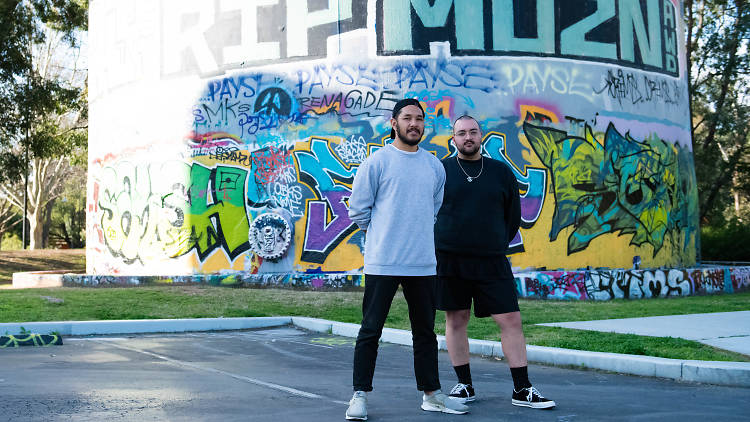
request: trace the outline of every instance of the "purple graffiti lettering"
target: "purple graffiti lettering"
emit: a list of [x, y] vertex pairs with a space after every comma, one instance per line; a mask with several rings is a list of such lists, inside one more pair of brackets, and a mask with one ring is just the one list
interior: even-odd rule
[[538, 196], [522, 196], [521, 199], [521, 216], [523, 221], [530, 222], [534, 222], [538, 219], [543, 203], [543, 198]]
[[[346, 191], [324, 191], [322, 194], [326, 201], [309, 201], [308, 216], [307, 232], [305, 238], [304, 250], [309, 250], [323, 252], [333, 247], [342, 240], [342, 234], [348, 232], [353, 225], [352, 221], [348, 218], [348, 210], [343, 200], [351, 194]], [[330, 222], [326, 223], [327, 206], [331, 206], [331, 212], [334, 217]]]

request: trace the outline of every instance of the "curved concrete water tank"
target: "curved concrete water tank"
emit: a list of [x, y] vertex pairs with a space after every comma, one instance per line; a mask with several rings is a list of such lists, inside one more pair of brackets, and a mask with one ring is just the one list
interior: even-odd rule
[[510, 166], [521, 185], [523, 226], [512, 243], [510, 259], [514, 268], [632, 267], [685, 266], [695, 264], [698, 235], [697, 206], [680, 4], [669, 0], [434, 0], [292, 0], [138, 1], [120, 2], [90, 1], [90, 115], [87, 252], [88, 273], [173, 275], [238, 270], [255, 273], [360, 273], [363, 235], [346, 215], [352, 181], [362, 160], [389, 141], [391, 107], [399, 98], [419, 98], [426, 111], [426, 131], [421, 146], [442, 159], [456, 153], [451, 141], [451, 121], [464, 114], [474, 115], [484, 130], [483, 153]]

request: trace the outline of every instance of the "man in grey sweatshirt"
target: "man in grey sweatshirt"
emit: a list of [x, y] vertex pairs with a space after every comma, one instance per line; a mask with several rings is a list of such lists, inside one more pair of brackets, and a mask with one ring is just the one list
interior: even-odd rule
[[416, 99], [404, 99], [394, 105], [391, 121], [393, 142], [372, 154], [360, 165], [355, 178], [349, 204], [349, 216], [366, 234], [364, 258], [365, 290], [362, 307], [363, 317], [354, 352], [353, 387], [354, 393], [345, 417], [350, 420], [367, 420], [366, 393], [371, 392], [379, 339], [395, 293], [401, 284], [408, 306], [413, 337], [414, 367], [418, 390], [424, 391], [422, 410], [460, 414], [467, 413], [468, 407], [442, 394], [439, 383], [437, 344], [434, 328], [434, 288], [436, 269], [436, 260], [434, 246], [434, 222], [442, 202], [445, 173], [443, 166], [436, 157], [418, 146], [424, 131], [424, 110]]

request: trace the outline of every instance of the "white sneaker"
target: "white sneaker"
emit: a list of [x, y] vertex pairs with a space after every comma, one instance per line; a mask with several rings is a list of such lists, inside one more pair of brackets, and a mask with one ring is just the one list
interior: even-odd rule
[[358, 420], [362, 421], [367, 420], [367, 405], [366, 392], [362, 391], [355, 391], [349, 403], [349, 406], [346, 412], [346, 420]]
[[432, 395], [423, 394], [423, 402], [421, 406], [421, 410], [456, 414], [466, 414], [469, 409], [468, 407], [454, 399], [447, 396], [439, 390], [435, 390]]

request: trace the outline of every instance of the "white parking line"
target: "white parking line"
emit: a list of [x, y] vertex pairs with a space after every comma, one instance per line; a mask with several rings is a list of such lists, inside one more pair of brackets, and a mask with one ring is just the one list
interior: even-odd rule
[[272, 383], [267, 382], [252, 378], [192, 363], [186, 362], [171, 358], [151, 352], [121, 345], [111, 341], [101, 341], [92, 339], [92, 341], [129, 351], [140, 353], [160, 359], [176, 366], [180, 366], [202, 371], [224, 375], [238, 380], [265, 387], [285, 392], [294, 395], [306, 398], [317, 399], [321, 399], [338, 404], [348, 405], [348, 402], [336, 400], [316, 394]]
[[67, 337], [66, 336], [65, 341], [92, 341], [101, 342], [120, 341], [127, 340], [127, 338], [121, 337], [105, 337], [89, 338], [83, 337], [79, 338], [73, 337]]

